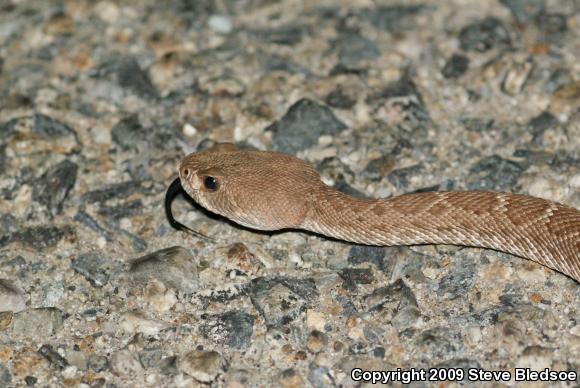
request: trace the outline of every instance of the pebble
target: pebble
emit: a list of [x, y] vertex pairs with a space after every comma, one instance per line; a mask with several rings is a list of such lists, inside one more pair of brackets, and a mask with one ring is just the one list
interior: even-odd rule
[[210, 317], [202, 324], [200, 329], [204, 336], [219, 344], [224, 344], [229, 347], [236, 349], [241, 349], [246, 348], [251, 344], [251, 340], [253, 333], [253, 329], [255, 317], [247, 313], [240, 311], [228, 311], [228, 312]]
[[316, 145], [320, 136], [325, 135], [335, 136], [347, 127], [336, 117], [331, 109], [314, 101], [306, 99], [302, 99], [291, 106], [283, 117], [266, 128], [265, 131], [272, 132], [272, 139], [274, 147], [280, 151], [294, 154]]
[[63, 357], [56, 351], [54, 350], [52, 346], [48, 344], [44, 344], [39, 348], [38, 353], [48, 360], [50, 364], [60, 369], [65, 369], [69, 364], [67, 360]]
[[503, 22], [495, 17], [488, 17], [466, 26], [462, 28], [459, 34], [460, 48], [465, 51], [473, 51], [484, 52], [493, 48], [509, 47], [511, 44], [511, 40], [510, 35]]
[[457, 78], [463, 75], [467, 71], [470, 62], [468, 57], [457, 53], [454, 53], [448, 60], [441, 71], [442, 75], [446, 78]]
[[493, 155], [482, 159], [470, 168], [470, 175], [467, 180], [469, 189], [474, 190], [491, 190], [508, 191], [515, 186], [525, 169], [517, 163], [503, 158], [498, 155]]
[[50, 212], [54, 215], [62, 212], [63, 206], [68, 196], [76, 181], [78, 168], [77, 164], [67, 159], [46, 171], [34, 184], [33, 199], [39, 202], [48, 208]]
[[327, 335], [320, 331], [314, 330], [309, 334], [306, 345], [307, 349], [312, 353], [319, 353], [327, 347], [328, 343], [328, 339]]
[[315, 284], [311, 279], [295, 279], [283, 277], [272, 277], [268, 278], [262, 277], [253, 280], [248, 292], [253, 304], [268, 325], [274, 326], [287, 324], [297, 318], [301, 313], [317, 295]]
[[169, 328], [171, 325], [158, 319], [148, 318], [145, 312], [137, 310], [132, 311], [129, 311], [122, 314], [119, 319], [119, 327], [125, 332], [131, 334], [140, 333], [151, 336], [156, 335], [161, 331]]
[[228, 34], [232, 31], [233, 27], [232, 20], [228, 16], [224, 15], [211, 15], [208, 20], [208, 26], [213, 30], [218, 33], [223, 34]]
[[14, 313], [17, 313], [26, 309], [26, 297], [24, 292], [11, 281], [7, 279], [0, 279], [0, 312], [10, 311]]
[[182, 372], [187, 374], [199, 381], [203, 383], [209, 383], [215, 380], [218, 375], [224, 372], [227, 365], [226, 361], [217, 351], [191, 351], [179, 357], [179, 362], [178, 369]]
[[139, 376], [142, 376], [143, 371], [143, 367], [140, 362], [137, 355], [128, 350], [124, 349], [113, 352], [109, 360], [109, 365], [113, 373], [118, 376], [133, 379], [133, 380]]
[[95, 253], [85, 253], [77, 256], [71, 263], [71, 268], [76, 272], [82, 275], [96, 287], [103, 287], [109, 281], [109, 275], [107, 269], [110, 261]]
[[339, 62], [345, 66], [352, 65], [365, 60], [371, 60], [378, 57], [380, 55], [380, 51], [375, 43], [369, 39], [353, 31], [349, 31], [340, 35], [338, 39], [334, 42], [335, 48], [338, 52]]
[[34, 337], [38, 336], [45, 338], [57, 333], [63, 325], [64, 315], [58, 308], [36, 308], [22, 311], [14, 315], [12, 326], [12, 332], [15, 336]]
[[186, 293], [194, 293], [199, 287], [198, 271], [196, 261], [188, 249], [179, 246], [175, 246], [160, 250], [132, 260], [130, 266], [128, 273], [129, 278], [132, 283], [144, 286], [151, 280], [155, 279], [162, 283], [166, 288], [175, 290]]

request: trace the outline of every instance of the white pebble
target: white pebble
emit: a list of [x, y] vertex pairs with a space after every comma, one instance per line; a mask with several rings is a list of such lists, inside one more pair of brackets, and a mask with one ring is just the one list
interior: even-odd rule
[[192, 137], [197, 134], [198, 131], [197, 130], [194, 126], [188, 123], [187, 123], [183, 126], [182, 130], [184, 135], [190, 137]]
[[218, 33], [223, 34], [227, 34], [232, 31], [233, 27], [231, 19], [227, 16], [223, 15], [213, 15], [209, 17], [208, 24], [211, 29]]

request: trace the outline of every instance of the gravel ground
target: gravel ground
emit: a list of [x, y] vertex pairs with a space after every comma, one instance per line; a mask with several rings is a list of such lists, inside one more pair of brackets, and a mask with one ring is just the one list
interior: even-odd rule
[[[278, 386], [293, 387], [358, 386], [350, 370], [434, 370], [448, 375], [442, 386], [456, 386], [462, 372], [465, 384], [500, 386], [516, 382], [468, 382], [469, 370], [506, 371], [514, 375], [516, 368], [578, 372], [580, 364], [580, 288], [574, 280], [520, 258], [489, 250], [447, 246], [363, 247], [298, 232], [267, 234], [250, 231], [207, 213], [180, 195], [173, 207], [177, 219], [216, 240], [201, 240], [170, 228], [162, 208], [165, 189], [176, 176], [178, 161], [186, 154], [226, 140], [244, 147], [288, 152], [313, 162], [326, 182], [347, 192], [382, 197], [423, 190], [486, 189], [525, 193], [580, 207], [580, 2], [572, 0], [408, 1], [189, 0], [151, 1], [4, 0], [0, 2], [0, 311], [0, 386]], [[564, 382], [539, 382], [527, 386], [567, 386]], [[438, 384], [418, 381], [410, 386]]]

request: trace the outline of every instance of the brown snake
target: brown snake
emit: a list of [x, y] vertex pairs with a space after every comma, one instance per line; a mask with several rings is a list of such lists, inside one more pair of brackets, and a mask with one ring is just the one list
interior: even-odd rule
[[[447, 244], [489, 248], [526, 258], [558, 271], [580, 282], [580, 210], [543, 199], [518, 194], [478, 191], [430, 192], [403, 195], [386, 199], [373, 199], [352, 197], [325, 185], [312, 165], [291, 155], [275, 152], [237, 150], [233, 145], [222, 144], [207, 151], [190, 154], [181, 161], [178, 178], [168, 192], [168, 198], [180, 181], [185, 191], [200, 205], [239, 224], [258, 230], [301, 229], [356, 243], [371, 245], [384, 245]], [[166, 201], [170, 221], [177, 227], [184, 227], [173, 219]]]

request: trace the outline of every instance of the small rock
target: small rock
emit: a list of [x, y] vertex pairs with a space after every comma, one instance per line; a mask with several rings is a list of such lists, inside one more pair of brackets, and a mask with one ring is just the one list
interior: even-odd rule
[[91, 354], [88, 359], [87, 365], [89, 369], [97, 373], [108, 369], [109, 365], [108, 363], [108, 359], [104, 356], [99, 355], [95, 354]]
[[278, 384], [284, 388], [291, 388], [302, 387], [305, 385], [304, 380], [300, 374], [293, 369], [284, 369], [276, 378], [276, 384]]
[[380, 54], [378, 47], [373, 41], [357, 33], [351, 31], [343, 33], [339, 37], [334, 43], [335, 46], [338, 51], [338, 57], [341, 64], [348, 66], [357, 63], [363, 60], [371, 60], [377, 58]]
[[518, 22], [522, 23], [526, 23], [534, 20], [539, 14], [544, 12], [545, 6], [545, 0], [500, 0], [500, 3], [507, 7], [510, 11], [512, 15]]
[[239, 349], [245, 348], [250, 345], [253, 332], [253, 328], [255, 317], [244, 312], [238, 311], [228, 311], [228, 312], [210, 317], [208, 322], [201, 325], [201, 331], [204, 336], [211, 339], [217, 343], [223, 343], [232, 348]]
[[259, 30], [254, 32], [254, 35], [259, 39], [263, 41], [280, 45], [285, 45], [292, 46], [298, 44], [303, 38], [304, 34], [308, 32], [308, 29], [304, 27], [295, 25], [291, 25], [287, 26], [284, 26], [277, 28]]
[[492, 155], [481, 160], [476, 164], [470, 168], [470, 175], [467, 179], [467, 185], [470, 190], [510, 190], [515, 186], [524, 170], [518, 163], [505, 159], [497, 155]]
[[327, 347], [328, 343], [328, 339], [327, 335], [320, 331], [315, 330], [310, 333], [308, 337], [306, 346], [309, 351], [313, 353], [318, 353]]
[[0, 312], [0, 331], [3, 331], [7, 329], [11, 324], [13, 319], [13, 315], [15, 315], [10, 311], [6, 311], [4, 312]]
[[359, 245], [355, 245], [350, 248], [348, 255], [348, 263], [351, 265], [357, 265], [363, 263], [369, 263], [373, 264], [380, 270], [384, 270], [385, 266], [385, 247]]
[[453, 357], [462, 350], [464, 346], [461, 334], [459, 330], [442, 327], [435, 327], [421, 332], [414, 341], [414, 346], [416, 346], [416, 351], [421, 355], [421, 359], [427, 360], [440, 359], [448, 359]]
[[535, 64], [531, 60], [527, 60], [520, 62], [515, 61], [511, 62], [503, 80], [501, 85], [502, 91], [509, 95], [514, 96], [521, 93], [527, 81], [531, 74]]
[[49, 337], [58, 331], [63, 326], [63, 314], [59, 309], [53, 308], [39, 308], [35, 309], [31, 309], [20, 312], [14, 315], [12, 327], [12, 332], [15, 335], [38, 338]]
[[329, 369], [325, 366], [318, 365], [314, 363], [309, 364], [308, 380], [314, 388], [322, 388], [331, 386], [335, 385], [334, 380], [331, 374]]
[[131, 379], [135, 379], [138, 375], [139, 377], [143, 372], [143, 368], [138, 358], [138, 356], [128, 350], [120, 350], [113, 353], [110, 358], [109, 364], [112, 371], [115, 375]]
[[311, 147], [317, 144], [318, 138], [322, 135], [336, 135], [346, 128], [346, 125], [337, 119], [333, 112], [327, 107], [311, 100], [303, 99], [291, 106], [283, 117], [266, 128], [265, 131], [271, 131], [273, 144], [276, 150], [293, 154]]
[[82, 275], [96, 287], [102, 287], [109, 281], [109, 275], [105, 268], [109, 267], [109, 261], [104, 259], [100, 255], [92, 253], [85, 253], [77, 256], [71, 263], [71, 268], [76, 272]]
[[211, 29], [220, 34], [229, 34], [233, 28], [233, 24], [231, 18], [226, 15], [211, 15], [208, 19], [208, 25]]
[[465, 51], [473, 51], [484, 52], [492, 48], [511, 45], [511, 41], [509, 33], [502, 22], [498, 19], [493, 17], [488, 17], [480, 21], [474, 23], [462, 28], [459, 34], [460, 48]]
[[429, 7], [421, 4], [417, 5], [408, 5], [403, 3], [394, 5], [370, 7], [362, 10], [360, 16], [362, 20], [368, 20], [375, 28], [396, 33], [402, 32], [404, 30], [409, 29], [413, 26], [409, 20], [411, 17], [429, 9]]
[[170, 324], [160, 320], [147, 317], [144, 312], [136, 310], [123, 313], [119, 319], [119, 325], [121, 329], [127, 333], [132, 334], [141, 333], [152, 336], [157, 334], [161, 331], [170, 327]]
[[[339, 109], [345, 109], [347, 110], [353, 108], [356, 103], [356, 99], [343, 90], [343, 88], [339, 86], [333, 91], [327, 95], [325, 99], [325, 103], [332, 107]], [[324, 137], [328, 137], [332, 142], [332, 136], [324, 135], [319, 138], [319, 142]]]
[[373, 283], [375, 279], [371, 268], [344, 268], [339, 274], [345, 281], [346, 283], [359, 284], [368, 284]]
[[405, 190], [410, 188], [412, 178], [424, 172], [424, 166], [421, 164], [417, 164], [412, 166], [401, 168], [394, 170], [388, 174], [387, 178], [391, 184], [399, 190]]
[[12, 281], [5, 279], [0, 279], [0, 312], [10, 311], [14, 313], [17, 313], [26, 309], [26, 300], [24, 292], [15, 285]]
[[117, 63], [117, 81], [120, 86], [136, 94], [141, 97], [149, 99], [158, 99], [158, 93], [150, 79], [146, 71], [142, 70], [137, 61], [132, 58], [126, 58]]
[[248, 293], [254, 306], [265, 320], [267, 325], [273, 326], [286, 324], [294, 320], [307, 307], [311, 300], [314, 300], [318, 295], [314, 281], [311, 279], [296, 279], [279, 276], [281, 277], [262, 277], [253, 279], [251, 284], [248, 288]]
[[[400, 279], [387, 286], [378, 288], [364, 298], [364, 302], [367, 311], [375, 315], [379, 315], [383, 319], [388, 321], [393, 319], [407, 307], [418, 309], [417, 299], [411, 289]], [[409, 314], [407, 310], [404, 314]]]
[[152, 279], [156, 279], [165, 285], [165, 287], [174, 289], [182, 292], [191, 294], [197, 290], [199, 285], [198, 272], [195, 258], [191, 255], [190, 251], [182, 247], [175, 246], [169, 248], [163, 249], [135, 259], [130, 263], [129, 276], [132, 282], [145, 286]]
[[112, 128], [111, 133], [113, 141], [118, 144], [124, 151], [137, 149], [137, 144], [136, 140], [138, 141], [144, 138], [146, 130], [142, 125], [137, 114], [133, 114], [122, 119]]
[[463, 55], [457, 53], [452, 55], [452, 57], [447, 61], [442, 70], [442, 75], [446, 78], [457, 78], [464, 74], [467, 70], [469, 66], [469, 58]]
[[215, 351], [192, 351], [180, 356], [178, 370], [191, 376], [202, 383], [209, 383], [216, 379], [217, 376], [225, 371], [227, 363], [219, 353]]
[[139, 351], [139, 359], [141, 363], [145, 369], [149, 369], [157, 366], [163, 357], [163, 351], [159, 348], [147, 348]]
[[4, 123], [0, 123], [0, 141], [5, 141], [11, 139], [18, 143], [18, 153], [21, 155], [28, 153], [39, 153], [44, 152], [68, 154], [78, 152], [81, 147], [75, 131], [66, 124], [46, 115], [36, 114], [35, 115], [16, 118]]
[[32, 227], [24, 228], [8, 235], [0, 236], [0, 247], [13, 242], [18, 242], [38, 250], [55, 247], [59, 242], [65, 238], [71, 238], [74, 234], [74, 229], [68, 225], [60, 228], [55, 226], [34, 226]]
[[67, 198], [70, 191], [73, 187], [76, 181], [78, 165], [73, 162], [68, 160], [64, 160], [44, 173], [34, 184], [33, 198], [48, 208], [53, 216], [62, 212], [63, 205]]
[[52, 365], [60, 369], [63, 369], [69, 365], [68, 361], [63, 357], [56, 351], [55, 351], [51, 345], [45, 344], [39, 348], [38, 353], [48, 360]]

